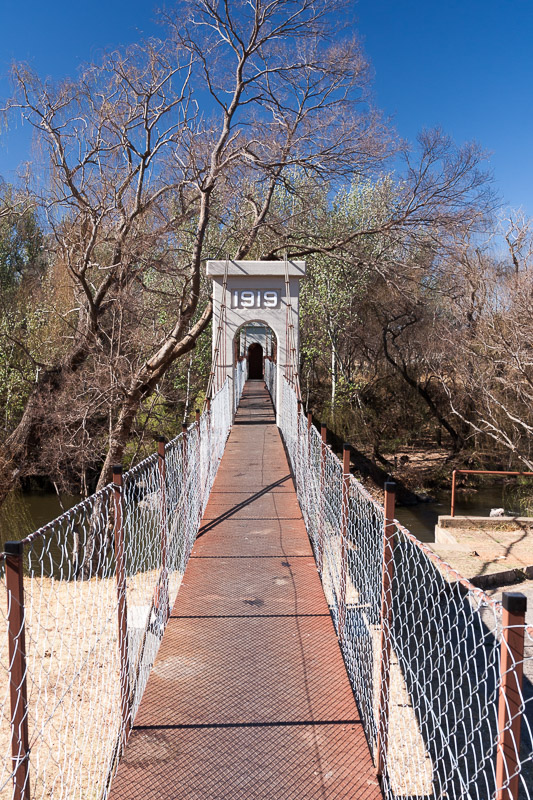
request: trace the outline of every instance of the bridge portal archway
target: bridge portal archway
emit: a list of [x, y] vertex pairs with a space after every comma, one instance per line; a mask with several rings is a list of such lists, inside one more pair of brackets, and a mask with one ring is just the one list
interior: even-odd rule
[[[215, 392], [225, 379], [234, 380], [235, 342], [237, 332], [246, 324], [259, 321], [273, 331], [275, 342], [276, 382], [275, 403], [278, 419], [282, 403], [283, 375], [294, 376], [299, 360], [299, 282], [305, 276], [306, 266], [304, 261], [225, 261], [207, 261], [207, 274], [213, 281], [213, 357], [217, 348], [217, 334], [219, 339], [217, 357], [216, 383], [213, 387]], [[263, 355], [272, 355], [267, 352], [263, 344]], [[249, 355], [239, 350], [240, 357]]]
[[239, 361], [246, 360], [246, 379], [265, 379], [265, 360], [268, 359], [275, 363], [278, 348], [276, 332], [265, 322], [259, 318], [243, 324], [236, 333], [233, 344], [234, 352], [234, 366]]

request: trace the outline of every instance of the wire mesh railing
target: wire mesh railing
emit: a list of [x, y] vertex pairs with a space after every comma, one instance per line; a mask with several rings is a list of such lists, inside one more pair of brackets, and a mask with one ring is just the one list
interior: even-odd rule
[[298, 496], [368, 741], [386, 798], [506, 800], [533, 799], [533, 629], [525, 625], [525, 598], [521, 594], [504, 593], [504, 608], [472, 585], [394, 520], [392, 485], [388, 488], [385, 511], [349, 472], [349, 448], [342, 464], [299, 410], [296, 394], [285, 379], [280, 423], [297, 486]]
[[245, 358], [242, 357], [238, 359], [234, 369], [234, 413], [237, 410], [242, 394], [247, 375], [247, 362]]
[[159, 451], [123, 475], [118, 467], [114, 472], [114, 482], [20, 542], [8, 543], [1, 559], [0, 583], [5, 583], [1, 611], [6, 632], [0, 643], [0, 671], [5, 676], [0, 701], [0, 738], [4, 757], [0, 779], [0, 798], [26, 800], [40, 798], [98, 800], [105, 798], [139, 704], [191, 551], [233, 419], [233, 401], [228, 380], [203, 415], [170, 443], [159, 442]]
[[276, 395], [277, 371], [277, 364], [270, 356], [266, 356], [264, 362], [264, 375], [265, 383], [270, 395], [274, 408], [276, 408], [277, 399]]

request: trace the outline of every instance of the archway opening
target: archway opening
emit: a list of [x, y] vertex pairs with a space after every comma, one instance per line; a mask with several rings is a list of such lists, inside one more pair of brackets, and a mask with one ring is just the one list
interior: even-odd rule
[[264, 375], [263, 364], [263, 346], [258, 342], [253, 342], [249, 345], [247, 354], [248, 364], [248, 378], [252, 380], [262, 380]]
[[234, 340], [234, 363], [245, 360], [247, 365], [246, 374], [247, 379], [266, 379], [265, 362], [268, 361], [272, 364], [276, 363], [277, 348], [277, 337], [273, 329], [261, 320], [255, 320], [242, 324], [236, 333]]

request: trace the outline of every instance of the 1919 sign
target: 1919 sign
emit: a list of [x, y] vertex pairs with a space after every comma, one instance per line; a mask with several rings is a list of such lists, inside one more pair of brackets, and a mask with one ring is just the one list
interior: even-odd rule
[[280, 290], [275, 290], [271, 289], [267, 290], [260, 289], [246, 290], [236, 289], [232, 291], [232, 308], [251, 309], [277, 309], [280, 305]]

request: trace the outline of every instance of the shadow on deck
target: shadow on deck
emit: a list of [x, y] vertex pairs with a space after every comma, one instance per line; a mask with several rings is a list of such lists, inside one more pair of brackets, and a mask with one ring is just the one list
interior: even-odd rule
[[292, 798], [373, 800], [382, 796], [320, 582], [269, 397], [261, 381], [248, 381], [185, 575], [123, 757], [111, 789], [111, 800], [183, 800], [220, 800], [224, 798], [286, 800]]

